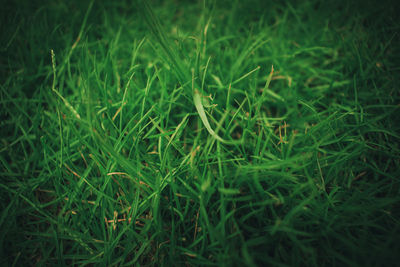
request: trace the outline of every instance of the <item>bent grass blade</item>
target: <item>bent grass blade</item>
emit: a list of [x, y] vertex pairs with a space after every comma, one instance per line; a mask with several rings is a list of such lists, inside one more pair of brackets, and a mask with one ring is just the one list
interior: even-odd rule
[[207, 118], [201, 99], [201, 97], [202, 97], [200, 93], [196, 88], [193, 93], [193, 98], [196, 109], [201, 120], [204, 125], [211, 136], [222, 143], [227, 144], [240, 144], [243, 142], [243, 138], [239, 140], [235, 141], [229, 141], [222, 138], [212, 129]]

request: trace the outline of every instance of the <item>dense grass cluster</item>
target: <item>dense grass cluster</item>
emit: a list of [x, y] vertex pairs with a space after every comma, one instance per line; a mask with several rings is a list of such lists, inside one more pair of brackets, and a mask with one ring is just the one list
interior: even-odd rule
[[385, 1], [223, 1], [74, 1], [13, 1], [1, 7], [0, 74], [1, 131], [0, 164], [0, 245], [2, 266], [104, 265], [109, 266], [294, 266], [392, 265], [400, 260], [400, 209], [399, 28], [395, 6]]

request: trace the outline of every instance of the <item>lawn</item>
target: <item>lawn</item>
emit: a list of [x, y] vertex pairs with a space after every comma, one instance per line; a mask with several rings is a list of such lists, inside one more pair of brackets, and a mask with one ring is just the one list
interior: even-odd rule
[[394, 1], [208, 1], [79, 1], [19, 0], [2, 3], [0, 29], [0, 139], [0, 266], [395, 266], [400, 260], [400, 25], [397, 19], [398, 4]]

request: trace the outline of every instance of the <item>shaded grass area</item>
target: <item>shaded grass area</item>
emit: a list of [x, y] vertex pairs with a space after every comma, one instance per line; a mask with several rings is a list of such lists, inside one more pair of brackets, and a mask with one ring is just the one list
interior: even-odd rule
[[[254, 1], [174, 2], [151, 1], [147, 7], [143, 2], [21, 1], [9, 3], [1, 12], [1, 136], [0, 163], [1, 187], [0, 245], [2, 265], [75, 265], [258, 266], [391, 265], [399, 260], [399, 160], [399, 25], [395, 18], [397, 7], [390, 2], [292, 1], [285, 3]], [[200, 104], [205, 111], [201, 119], [193, 98], [195, 89], [200, 93]], [[216, 140], [204, 124], [204, 115], [212, 128], [225, 142]]]

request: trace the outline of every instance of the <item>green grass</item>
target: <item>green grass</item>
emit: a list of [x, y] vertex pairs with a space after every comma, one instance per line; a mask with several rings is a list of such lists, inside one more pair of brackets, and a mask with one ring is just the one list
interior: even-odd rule
[[2, 266], [63, 266], [80, 265], [99, 266], [392, 266], [400, 260], [400, 152], [399, 85], [400, 25], [395, 19], [397, 6], [389, 1], [296, 1], [282, 2], [256, 1], [149, 1], [29, 1], [20, 0], [1, 6], [0, 75], [1, 128], [0, 169], [1, 182], [0, 249]]

